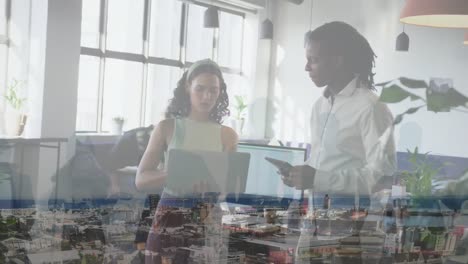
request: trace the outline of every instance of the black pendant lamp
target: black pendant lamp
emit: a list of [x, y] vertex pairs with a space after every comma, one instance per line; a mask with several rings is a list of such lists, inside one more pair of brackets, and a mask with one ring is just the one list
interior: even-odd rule
[[205, 11], [204, 16], [204, 27], [207, 28], [219, 28], [219, 19], [218, 8], [214, 6], [211, 6]]
[[269, 9], [268, 0], [266, 2], [266, 11], [267, 17], [261, 24], [259, 35], [260, 39], [273, 39], [273, 33], [274, 29], [273, 22], [268, 18], [269, 16]]
[[409, 49], [409, 37], [404, 31], [404, 24], [403, 27], [403, 32], [399, 34], [396, 41], [396, 45], [395, 47], [396, 51], [402, 51], [407, 52]]
[[271, 20], [267, 18], [262, 22], [260, 30], [260, 39], [273, 39], [273, 24]]

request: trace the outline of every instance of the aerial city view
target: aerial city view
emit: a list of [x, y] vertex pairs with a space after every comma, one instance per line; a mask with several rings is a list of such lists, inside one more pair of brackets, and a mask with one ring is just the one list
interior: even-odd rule
[[468, 0], [0, 0], [0, 264], [468, 264]]
[[[172, 199], [171, 205], [160, 207], [155, 215], [155, 210], [160, 196], [151, 196], [145, 201], [130, 199], [92, 201], [86, 200], [69, 203], [62, 201], [60, 207], [41, 208], [37, 207], [9, 209], [1, 209], [1, 260], [7, 258], [15, 263], [54, 263], [59, 260], [65, 263], [143, 263], [145, 258], [145, 245], [154, 217], [159, 217], [159, 223], [164, 223], [165, 228], [156, 234], [160, 239], [158, 254], [151, 255], [152, 261], [159, 263], [294, 263], [295, 257], [306, 259], [312, 263], [324, 261], [331, 263], [338, 258], [343, 259], [348, 263], [360, 263], [364, 260], [379, 260], [383, 263], [442, 263], [446, 257], [464, 253], [467, 247], [468, 216], [449, 210], [413, 210], [405, 199], [394, 199], [382, 210], [338, 208], [333, 201], [327, 203], [327, 198], [312, 212], [306, 212], [308, 206], [296, 200], [256, 198], [240, 198], [245, 204], [222, 203], [218, 206], [213, 202], [217, 195], [212, 193], [204, 196]], [[297, 257], [295, 252], [301, 231], [308, 230], [313, 238], [308, 247], [298, 247]], [[215, 259], [214, 246], [219, 251], [224, 251], [225, 260]], [[212, 248], [205, 242], [212, 235], [217, 240]], [[219, 224], [222, 232], [209, 232]], [[215, 219], [223, 219], [217, 224]]]

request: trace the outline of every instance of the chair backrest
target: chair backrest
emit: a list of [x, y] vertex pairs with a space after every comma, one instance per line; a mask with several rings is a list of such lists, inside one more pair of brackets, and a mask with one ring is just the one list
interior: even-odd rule
[[152, 124], [151, 126], [133, 129], [126, 132], [120, 138], [114, 146], [110, 153], [109, 160], [109, 170], [115, 170], [120, 169], [129, 166], [137, 166], [139, 163], [145, 151], [149, 141], [150, 136], [154, 128]]

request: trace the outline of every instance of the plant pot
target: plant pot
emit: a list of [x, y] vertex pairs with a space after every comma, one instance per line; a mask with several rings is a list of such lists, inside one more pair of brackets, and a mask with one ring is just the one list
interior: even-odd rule
[[111, 133], [117, 135], [122, 135], [123, 131], [123, 124], [125, 123], [121, 122], [112, 122], [111, 127]]
[[242, 135], [242, 131], [244, 126], [245, 120], [243, 119], [231, 119], [231, 127], [238, 135]]
[[19, 136], [23, 133], [26, 123], [27, 119], [27, 115], [21, 113], [21, 112], [14, 110], [10, 109], [6, 111], [5, 120], [5, 134], [8, 136], [12, 137]]

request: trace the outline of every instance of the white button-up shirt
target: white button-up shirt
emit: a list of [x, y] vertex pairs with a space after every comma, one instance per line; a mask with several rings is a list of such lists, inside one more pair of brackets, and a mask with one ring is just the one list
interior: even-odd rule
[[378, 100], [378, 96], [366, 87], [360, 87], [356, 77], [341, 92], [333, 96], [326, 90], [323, 96], [314, 105], [311, 117], [311, 153], [307, 164], [316, 168], [313, 191], [322, 193], [367, 195], [372, 193], [372, 188], [383, 175], [392, 175], [396, 169], [396, 156], [393, 135], [393, 117], [386, 105]]

